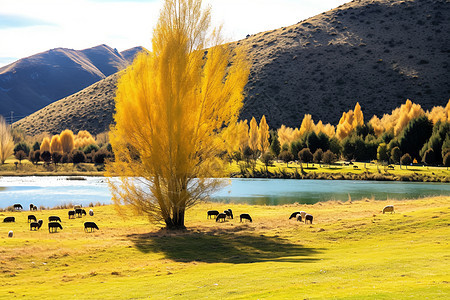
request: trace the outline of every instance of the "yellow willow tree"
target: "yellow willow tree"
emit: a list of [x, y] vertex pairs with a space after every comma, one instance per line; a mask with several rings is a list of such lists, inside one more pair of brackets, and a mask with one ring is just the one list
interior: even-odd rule
[[253, 151], [255, 154], [257, 150], [258, 152], [259, 147], [258, 130], [258, 125], [256, 119], [253, 117], [250, 122], [249, 139], [248, 145]]
[[0, 161], [3, 165], [7, 158], [13, 154], [14, 144], [10, 129], [5, 120], [3, 116], [0, 116]]
[[259, 142], [259, 151], [260, 149], [263, 155], [268, 149], [270, 145], [269, 140], [270, 133], [269, 132], [269, 127], [266, 120], [265, 115], [263, 115], [260, 121], [259, 128], [258, 136]]
[[41, 153], [45, 151], [49, 151], [50, 153], [50, 139], [47, 137], [45, 137], [42, 142], [40, 147], [40, 151]]
[[59, 135], [54, 135], [51, 140], [50, 143], [50, 151], [51, 153], [58, 152], [62, 152], [63, 150], [61, 142], [60, 137]]
[[242, 52], [232, 50], [225, 45], [218, 45], [219, 40], [216, 30], [213, 38], [217, 44], [205, 51], [208, 41], [206, 37], [210, 24], [210, 9], [202, 10], [200, 0], [166, 0], [153, 33], [152, 52], [141, 53], [124, 73], [117, 84], [115, 126], [111, 128], [110, 139], [116, 161], [108, 165], [108, 174], [120, 176], [120, 182], [110, 180], [110, 186], [116, 208], [128, 203], [138, 214], [147, 215], [151, 221], [164, 222], [168, 229], [184, 229], [185, 210], [206, 197], [222, 185], [222, 181], [213, 179], [225, 174], [225, 165], [220, 155], [225, 149], [222, 132], [226, 126], [237, 121], [238, 114], [243, 104], [243, 89], [248, 79], [249, 67]]
[[68, 129], [64, 130], [63, 130], [60, 135], [60, 140], [62, 148], [62, 151], [65, 153], [71, 153], [74, 148], [74, 135], [72, 131]]

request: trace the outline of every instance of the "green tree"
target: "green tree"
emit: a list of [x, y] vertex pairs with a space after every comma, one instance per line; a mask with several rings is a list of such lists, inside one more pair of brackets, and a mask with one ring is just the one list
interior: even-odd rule
[[[226, 163], [220, 156], [226, 149], [222, 132], [231, 124], [235, 124], [243, 102], [243, 89], [247, 82], [249, 66], [244, 53], [238, 48], [233, 49], [227, 44], [221, 44], [219, 31], [215, 30], [212, 37], [208, 35], [210, 31], [210, 9], [202, 10], [201, 0], [166, 0], [153, 34], [152, 52], [145, 52], [137, 56], [132, 65], [123, 74], [118, 83], [115, 101], [116, 106], [115, 125], [110, 132], [110, 142], [114, 151], [115, 161], [107, 164], [108, 176], [120, 175], [120, 183], [109, 181], [114, 201], [119, 208], [126, 204], [140, 214], [146, 215], [153, 222], [164, 222], [168, 229], [185, 229], [185, 211], [203, 199], [223, 185], [223, 181], [210, 179], [227, 176]], [[130, 151], [129, 144], [139, 153], [139, 159], [135, 159]], [[140, 178], [139, 184], [129, 177]], [[211, 40], [214, 45], [205, 51]]]
[[57, 168], [57, 164], [61, 162], [63, 154], [62, 156], [61, 152], [52, 152], [51, 155], [53, 164], [55, 165], [55, 171]]
[[377, 160], [380, 162], [388, 162], [389, 160], [389, 156], [387, 146], [385, 143], [381, 143], [378, 147], [377, 152]]
[[391, 151], [391, 155], [390, 157], [391, 161], [392, 161], [397, 164], [400, 162], [401, 155], [401, 151], [399, 147], [394, 147]]
[[76, 164], [83, 163], [86, 161], [86, 156], [84, 152], [79, 150], [73, 150], [71, 156], [71, 160], [74, 165]]
[[432, 149], [434, 153], [434, 158], [436, 163], [441, 163], [443, 158], [442, 153], [442, 147], [444, 142], [450, 131], [450, 122], [443, 122], [439, 121], [434, 125], [432, 134], [428, 141], [423, 146], [419, 154], [423, 157], [425, 153], [428, 149]]
[[274, 132], [272, 138], [272, 142], [270, 146], [270, 149], [273, 154], [277, 157], [279, 155], [281, 150], [281, 146], [277, 135], [276, 132]]
[[26, 153], [22, 150], [20, 150], [15, 153], [15, 157], [18, 161], [19, 160], [20, 165], [21, 163], [21, 161], [27, 157]]
[[17, 143], [14, 148], [14, 154], [21, 150], [28, 156], [30, 152], [30, 147], [27, 143], [22, 141], [22, 142]]
[[322, 161], [323, 157], [323, 152], [321, 148], [317, 149], [313, 155], [313, 161], [316, 163], [320, 163]]
[[301, 161], [307, 164], [307, 169], [308, 167], [308, 163], [313, 161], [313, 154], [311, 152], [309, 148], [305, 148], [300, 151], [299, 150], [298, 156]]
[[281, 151], [278, 157], [281, 160], [286, 163], [286, 167], [288, 167], [288, 163], [294, 160], [294, 157], [291, 152], [290, 152], [286, 150], [282, 150], [284, 151]]
[[273, 164], [274, 159], [274, 155], [270, 152], [265, 152], [261, 157], [261, 162], [263, 162], [266, 167], [266, 172], [268, 172], [268, 167]]
[[51, 161], [51, 152], [49, 151], [40, 151], [40, 159], [43, 161], [47, 164], [49, 164]]
[[40, 150], [40, 144], [37, 140], [33, 145], [32, 150], [33, 148], [33, 152], [34, 151]]
[[323, 155], [322, 162], [329, 165], [333, 164], [336, 160], [336, 156], [331, 150], [327, 150]]
[[403, 155], [400, 160], [401, 164], [406, 166], [406, 170], [407, 168], [407, 166], [412, 163], [412, 159], [410, 155], [407, 153]]
[[429, 139], [432, 133], [433, 126], [426, 116], [422, 116], [411, 120], [408, 124], [399, 135], [398, 140], [400, 150], [404, 153], [408, 152], [412, 158], [420, 159], [420, 151], [423, 146]]
[[426, 151], [425, 152], [422, 158], [422, 162], [423, 162], [428, 165], [433, 165], [435, 162], [435, 154], [433, 150], [431, 148]]
[[446, 168], [447, 166], [447, 171], [450, 166], [450, 152], [447, 153], [446, 153], [443, 159], [443, 164]]

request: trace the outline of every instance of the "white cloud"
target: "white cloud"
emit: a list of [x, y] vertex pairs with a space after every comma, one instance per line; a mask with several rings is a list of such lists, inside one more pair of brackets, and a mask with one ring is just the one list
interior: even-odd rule
[[[106, 44], [121, 51], [136, 46], [142, 46], [150, 48], [152, 30], [157, 20], [163, 0], [137, 0], [133, 1], [101, 0], [0, 0], [1, 13], [7, 15], [14, 15], [41, 21], [49, 25], [42, 25], [0, 29], [2, 44], [0, 48], [0, 64], [3, 64], [1, 58], [12, 57], [21, 58], [53, 48], [61, 47], [77, 49], [89, 48], [101, 44]], [[228, 40], [235, 40], [243, 38], [247, 35], [294, 24], [302, 20], [335, 7], [347, 1], [341, 0], [203, 0], [212, 5], [213, 13], [213, 20], [215, 24], [223, 23]]]

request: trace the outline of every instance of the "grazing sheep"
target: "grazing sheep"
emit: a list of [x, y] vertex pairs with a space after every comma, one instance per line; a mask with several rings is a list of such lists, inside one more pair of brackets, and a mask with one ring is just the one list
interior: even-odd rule
[[219, 211], [215, 210], [209, 210], [207, 213], [207, 218], [209, 219], [213, 217], [213, 216], [217, 217], [215, 216], [219, 215]]
[[298, 213], [296, 217], [297, 221], [302, 222], [302, 217], [300, 213]]
[[302, 219], [306, 219], [305, 218], [307, 214], [305, 211], [300, 211], [300, 212]]
[[89, 211], [89, 215], [92, 216], [94, 215], [94, 212], [91, 208]]
[[32, 204], [29, 205], [29, 210], [32, 211], [34, 207], [34, 205]]
[[19, 211], [23, 210], [23, 208], [21, 204], [15, 204], [13, 205], [14, 209], [15, 210]]
[[392, 213], [390, 214], [395, 213], [394, 208], [394, 206], [393, 205], [389, 205], [384, 207], [382, 213], [383, 211], [383, 215], [385, 212], [390, 212]]
[[250, 215], [246, 213], [242, 214], [240, 214], [240, 221], [241, 223], [243, 219], [248, 220], [251, 222], [252, 222], [252, 219]]
[[62, 230], [63, 228], [60, 223], [56, 222], [50, 222], [49, 224], [48, 222], [49, 233], [53, 233], [57, 232], [58, 228]]
[[36, 222], [37, 220], [35, 216], [36, 215], [28, 215], [28, 222], [29, 224], [31, 220], [32, 221]]
[[35, 205], [33, 205], [32, 209], [33, 211], [37, 211], [37, 206]]
[[15, 222], [15, 217], [7, 217], [5, 218], [4, 218], [3, 222], [7, 223], [8, 222]]
[[13, 231], [12, 230], [8, 232], [8, 237], [11, 238], [13, 237]]
[[41, 227], [43, 223], [43, 221], [41, 218], [38, 222], [34, 222], [30, 223], [30, 230], [39, 230]]
[[305, 217], [305, 223], [306, 225], [307, 221], [311, 221], [310, 222], [311, 225], [313, 221], [313, 216], [310, 214], [306, 214]]
[[86, 215], [86, 211], [85, 210], [80, 208], [76, 208], [75, 211], [76, 216], [78, 217], [82, 217], [82, 215]]
[[49, 216], [49, 222], [61, 222], [61, 221], [60, 217], [56, 216]]
[[70, 210], [69, 212], [68, 210], [68, 215], [69, 219], [74, 219], [75, 217], [75, 210]]
[[226, 214], [224, 213], [219, 213], [216, 218], [216, 222], [219, 222], [219, 220], [223, 220], [220, 222], [225, 222], [226, 216]]
[[289, 219], [296, 218], [297, 214], [301, 213], [299, 212], [293, 212], [289, 218]]
[[232, 220], [233, 218], [233, 213], [231, 209], [228, 209], [229, 215], [226, 216], [229, 216]]
[[93, 222], [85, 222], [84, 224], [84, 228], [85, 232], [89, 232], [86, 230], [90, 229], [90, 232], [93, 232], [94, 228], [95, 229], [99, 230], [98, 226]]

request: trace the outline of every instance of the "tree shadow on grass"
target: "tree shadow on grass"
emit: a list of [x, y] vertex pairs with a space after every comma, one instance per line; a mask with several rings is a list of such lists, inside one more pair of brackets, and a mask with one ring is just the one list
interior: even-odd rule
[[243, 233], [237, 233], [236, 230], [214, 230], [206, 232], [194, 231], [189, 230], [176, 233], [171, 233], [163, 230], [159, 232], [144, 234], [136, 234], [128, 235], [128, 237], [135, 245], [137, 249], [144, 253], [156, 252], [164, 254], [166, 258], [179, 262], [191, 262], [196, 261], [210, 263], [232, 263], [236, 264], [245, 263], [274, 261], [275, 262], [287, 262], [302, 263], [313, 262], [319, 259], [311, 257], [322, 252], [323, 249], [309, 248], [294, 244], [285, 239], [260, 235], [254, 235], [247, 232]]

